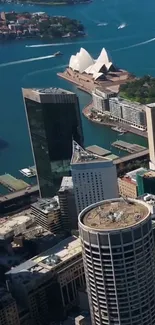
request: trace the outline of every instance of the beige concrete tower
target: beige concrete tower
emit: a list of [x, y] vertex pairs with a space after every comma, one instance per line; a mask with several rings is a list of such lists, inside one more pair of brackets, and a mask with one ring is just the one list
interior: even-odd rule
[[150, 167], [151, 169], [155, 169], [155, 103], [153, 103], [148, 105], [147, 104], [146, 111], [147, 122], [148, 138], [149, 149], [150, 159]]
[[79, 216], [79, 231], [82, 244], [82, 250], [90, 309], [92, 325], [155, 325], [155, 272], [154, 243], [152, 226], [150, 209], [146, 203], [136, 200], [124, 200], [121, 198], [117, 199], [107, 200], [93, 204], [83, 210]]

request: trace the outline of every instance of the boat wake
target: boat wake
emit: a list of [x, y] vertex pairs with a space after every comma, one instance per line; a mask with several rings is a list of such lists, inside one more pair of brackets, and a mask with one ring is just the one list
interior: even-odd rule
[[44, 44], [31, 45], [27, 45], [24, 47], [31, 48], [37, 48], [42, 47], [57, 46], [63, 46], [67, 45], [65, 46], [70, 45], [75, 43], [71, 42], [67, 42], [69, 43], [65, 42], [67, 43], [63, 42], [65, 43], [58, 43]]
[[98, 23], [97, 26], [99, 27], [103, 26], [107, 26], [109, 24], [106, 22], [100, 22], [102, 23]]
[[118, 29], [122, 29], [126, 27], [126, 23], [122, 23], [122, 24], [118, 26]]
[[151, 38], [153, 39], [149, 39], [145, 41], [138, 43], [125, 47], [114, 50], [113, 49], [113, 53], [115, 51], [116, 52], [117, 51], [124, 50], [128, 49], [133, 48], [147, 44], [155, 41], [155, 38]]
[[30, 62], [41, 60], [43, 60], [53, 58], [56, 56], [54, 55], [51, 55], [47, 56], [39, 57], [27, 59], [17, 61], [7, 62], [9, 63], [4, 63], [0, 64], [0, 67], [4, 67], [18, 64]]

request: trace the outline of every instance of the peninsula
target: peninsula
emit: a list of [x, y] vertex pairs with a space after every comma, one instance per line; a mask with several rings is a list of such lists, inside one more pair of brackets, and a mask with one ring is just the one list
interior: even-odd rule
[[145, 104], [154, 103], [155, 101], [155, 78], [152, 77], [148, 75], [147, 75], [140, 78], [137, 78], [131, 82], [126, 83], [121, 85], [120, 88], [120, 96], [131, 101], [140, 102], [138, 103]]
[[91, 0], [45, 0], [47, 1], [41, 0], [0, 0], [0, 3], [11, 3], [24, 4], [41, 5], [48, 5], [52, 6], [67, 5], [72, 5], [83, 4], [87, 4], [93, 1]]
[[59, 38], [76, 37], [85, 35], [84, 27], [79, 20], [71, 19], [65, 16], [50, 16], [42, 12], [31, 13], [27, 12], [20, 13], [14, 12], [0, 12], [0, 40], [4, 41], [12, 39], [35, 38], [48, 38], [52, 39]]

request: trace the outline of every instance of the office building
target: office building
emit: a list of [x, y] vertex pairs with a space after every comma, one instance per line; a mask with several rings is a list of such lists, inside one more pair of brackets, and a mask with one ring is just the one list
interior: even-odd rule
[[145, 106], [138, 103], [134, 103], [130, 101], [125, 100], [121, 98], [116, 97], [114, 98], [110, 98], [109, 101], [109, 108], [111, 116], [112, 117], [121, 122], [129, 124], [133, 126], [134, 127], [139, 128], [143, 130], [146, 130], [146, 113]]
[[78, 227], [78, 218], [76, 208], [75, 198], [74, 194], [72, 177], [63, 177], [60, 188], [58, 193], [60, 208], [61, 215], [61, 219], [62, 229], [65, 231], [69, 232], [73, 229], [77, 229]]
[[155, 171], [153, 170], [143, 170], [139, 172], [138, 172], [136, 177], [138, 189], [138, 194], [139, 196], [147, 193], [151, 194], [155, 194]]
[[79, 229], [82, 245], [83, 257], [91, 317], [92, 325], [134, 325], [155, 325], [155, 275], [154, 242], [150, 208], [145, 202], [131, 199], [125, 200], [120, 198], [98, 202], [84, 209], [79, 216]]
[[15, 300], [9, 292], [4, 288], [0, 288], [0, 324], [3, 325], [20, 325], [20, 322], [18, 314], [17, 306]]
[[72, 154], [72, 141], [73, 139], [83, 145], [82, 123], [81, 123], [78, 99], [74, 93], [62, 89], [54, 88], [48, 88], [46, 89], [23, 89], [23, 94], [25, 105], [26, 114], [30, 137], [36, 168], [41, 197], [50, 197], [54, 196], [60, 185], [62, 177], [70, 175], [70, 161]]
[[150, 161], [150, 169], [154, 169], [155, 171], [155, 103], [153, 103], [148, 105], [147, 104], [146, 109], [147, 124], [148, 138], [149, 149]]
[[116, 165], [114, 165], [112, 160], [107, 159], [106, 157], [102, 157], [89, 152], [85, 150], [75, 142], [73, 144], [73, 153], [71, 163], [72, 176], [75, 196], [76, 205], [78, 213], [84, 209], [87, 206], [93, 203], [100, 201], [104, 199], [110, 199], [108, 198], [118, 197], [118, 189], [117, 178]]
[[57, 196], [55, 196], [55, 197], [47, 199], [40, 199], [36, 202], [31, 205], [31, 214], [35, 216], [35, 220], [37, 224], [42, 226], [44, 228], [55, 234], [60, 232], [62, 231], [61, 222], [61, 214], [60, 209], [59, 200]]
[[51, 321], [59, 321], [63, 320], [69, 310], [78, 305], [78, 289], [85, 287], [85, 280], [82, 256], [82, 251], [80, 239], [73, 236], [60, 242], [60, 243], [39, 255], [12, 269], [6, 273], [7, 285], [9, 289], [14, 295], [17, 301], [20, 301], [20, 305], [28, 309], [31, 317], [34, 320], [33, 325], [49, 325]]

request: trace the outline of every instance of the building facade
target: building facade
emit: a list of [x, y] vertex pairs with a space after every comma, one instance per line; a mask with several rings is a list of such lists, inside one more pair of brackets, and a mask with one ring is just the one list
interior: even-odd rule
[[107, 90], [108, 91], [104, 92], [101, 90], [97, 88], [92, 92], [93, 105], [93, 109], [96, 111], [100, 113], [105, 113], [105, 111], [109, 112], [109, 98], [116, 96], [116, 93], [113, 93]]
[[83, 256], [89, 302], [91, 315], [92, 325], [149, 325], [155, 325], [155, 275], [154, 242], [152, 225], [150, 209], [147, 204], [141, 201], [130, 199], [126, 200], [122, 199], [114, 199], [96, 203], [88, 207], [81, 212], [79, 216], [79, 229], [82, 245]]
[[118, 179], [118, 184], [119, 192], [120, 196], [125, 197], [133, 198], [133, 199], [137, 198], [138, 193], [137, 189], [137, 185], [136, 181], [132, 180], [130, 177], [126, 176], [119, 178]]
[[108, 199], [114, 197], [118, 197], [118, 188], [116, 167], [113, 163], [113, 161], [89, 152], [81, 148], [78, 144], [74, 142], [73, 149], [73, 154], [71, 162], [71, 166], [73, 183], [77, 210], [78, 213], [83, 210], [86, 206], [104, 199]]
[[57, 196], [54, 197], [50, 199], [40, 199], [36, 202], [31, 205], [31, 212], [34, 217], [35, 215], [35, 220], [37, 224], [48, 230], [54, 234], [59, 233], [62, 231], [61, 220], [61, 215], [59, 201]]
[[80, 239], [73, 236], [62, 241], [55, 246], [37, 256], [14, 268], [6, 273], [7, 285], [10, 291], [23, 308], [27, 309], [34, 325], [48, 325], [53, 321], [61, 322], [71, 309], [78, 304], [78, 291], [85, 286], [85, 279]]
[[10, 293], [5, 290], [7, 289], [0, 288], [0, 324], [3, 325], [20, 325], [20, 323], [17, 306], [15, 300]]
[[61, 220], [62, 228], [64, 231], [71, 232], [72, 229], [77, 229], [78, 227], [78, 218], [76, 208], [75, 197], [74, 193], [72, 177], [63, 177], [60, 188], [58, 193], [60, 208], [61, 216]]
[[153, 170], [147, 170], [149, 171], [144, 171], [137, 173], [137, 181], [138, 191], [138, 195], [143, 195], [147, 193], [150, 194], [155, 194], [155, 171]]
[[47, 89], [23, 89], [23, 94], [26, 114], [32, 148], [37, 171], [38, 182], [40, 190], [41, 197], [50, 197], [54, 196], [60, 185], [62, 177], [70, 174], [70, 161], [72, 154], [72, 138], [82, 144], [83, 144], [83, 140], [82, 127], [80, 115], [78, 99], [75, 94], [65, 90], [56, 88], [49, 88]]
[[117, 97], [113, 98], [110, 98], [109, 100], [109, 104], [110, 112], [111, 116], [117, 120], [118, 120], [125, 123], [130, 124], [133, 126], [146, 130], [147, 126], [146, 125], [146, 113], [145, 106], [138, 103], [134, 103], [130, 101], [125, 100]]
[[149, 149], [150, 161], [150, 167], [151, 169], [155, 169], [155, 103], [153, 103], [148, 105], [147, 104], [146, 109], [147, 124], [148, 138]]

